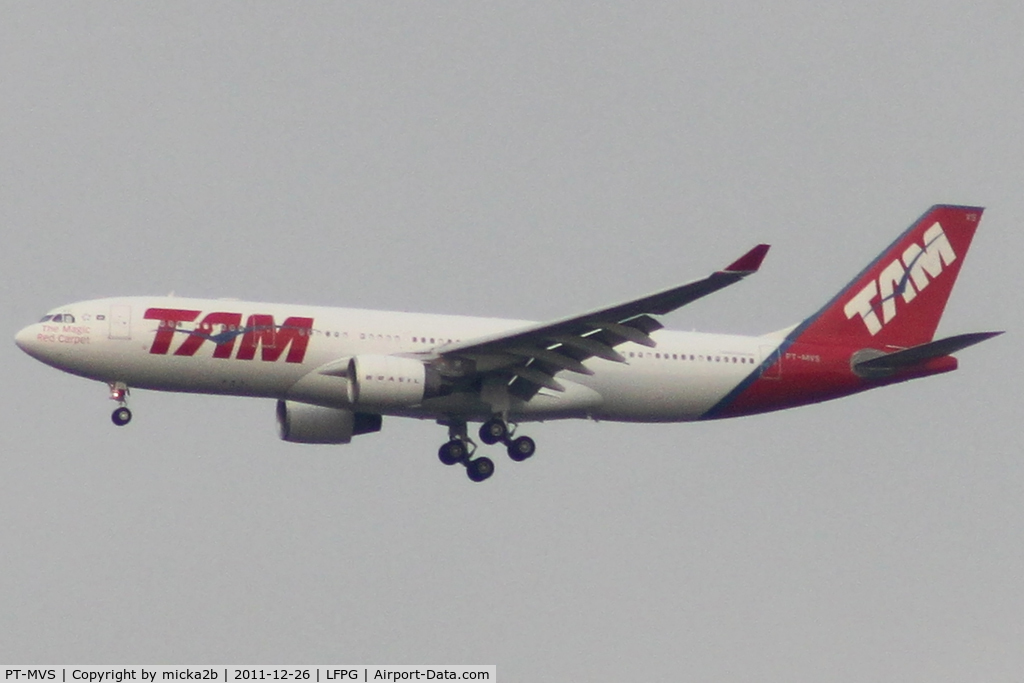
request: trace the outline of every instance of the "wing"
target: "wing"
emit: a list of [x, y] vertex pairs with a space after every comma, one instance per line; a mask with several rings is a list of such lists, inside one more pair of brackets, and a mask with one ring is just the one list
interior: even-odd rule
[[762, 243], [724, 269], [706, 278], [613, 306], [551, 322], [532, 325], [516, 330], [445, 345], [434, 349], [434, 354], [442, 367], [463, 368], [472, 367], [474, 375], [497, 375], [506, 378], [510, 394], [527, 401], [542, 388], [563, 392], [564, 388], [554, 377], [563, 370], [585, 374], [594, 374], [582, 361], [595, 357], [617, 362], [626, 361], [614, 348], [628, 341], [654, 348], [650, 334], [664, 326], [651, 315], [663, 315], [734, 283], [758, 270], [769, 248]]

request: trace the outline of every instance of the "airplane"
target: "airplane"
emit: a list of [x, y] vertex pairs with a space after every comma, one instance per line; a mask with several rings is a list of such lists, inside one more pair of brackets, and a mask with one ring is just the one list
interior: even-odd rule
[[821, 309], [797, 325], [759, 336], [667, 331], [657, 318], [741, 280], [758, 270], [770, 246], [761, 244], [711, 276], [612, 306], [547, 322], [176, 297], [105, 298], [60, 306], [16, 334], [16, 344], [29, 355], [62, 371], [107, 383], [118, 406], [111, 416], [114, 425], [126, 426], [133, 416], [127, 405], [130, 388], [275, 399], [281, 439], [304, 444], [347, 444], [356, 436], [381, 431], [383, 416], [430, 419], [448, 428], [448, 439], [437, 452], [442, 464], [463, 466], [472, 482], [485, 481], [495, 472], [495, 462], [477, 452], [467, 424], [480, 422], [479, 438], [485, 445], [503, 444], [513, 462], [534, 456], [536, 443], [517, 429], [530, 421], [574, 419], [652, 423], [723, 419], [801, 406], [957, 369], [956, 352], [1002, 333], [970, 333], [934, 340], [935, 331], [984, 210], [980, 207], [937, 205], [929, 209]]

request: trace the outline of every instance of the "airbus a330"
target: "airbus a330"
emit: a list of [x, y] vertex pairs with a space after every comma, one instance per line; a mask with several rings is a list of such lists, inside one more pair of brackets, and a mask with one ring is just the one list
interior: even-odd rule
[[970, 333], [934, 340], [936, 329], [982, 215], [982, 208], [942, 205], [932, 207], [829, 302], [801, 323], [760, 337], [667, 331], [657, 318], [743, 279], [759, 269], [769, 247], [759, 244], [730, 265], [706, 278], [612, 306], [546, 323], [515, 320], [173, 297], [124, 297], [93, 300], [60, 306], [17, 333], [16, 344], [31, 356], [57, 369], [109, 384], [110, 397], [118, 403], [111, 420], [122, 427], [133, 418], [127, 404], [130, 388], [275, 398], [281, 439], [304, 444], [346, 444], [355, 436], [380, 431], [383, 415], [434, 420], [448, 428], [448, 439], [437, 452], [442, 464], [463, 466], [473, 482], [492, 476], [495, 462], [477, 452], [468, 424], [483, 423], [477, 432], [484, 445], [502, 444], [514, 462], [533, 457], [536, 443], [519, 429], [528, 422], [571, 418], [634, 422], [681, 422], [744, 416], [824, 401], [899, 382], [952, 371], [958, 366], [951, 354], [1001, 333]]

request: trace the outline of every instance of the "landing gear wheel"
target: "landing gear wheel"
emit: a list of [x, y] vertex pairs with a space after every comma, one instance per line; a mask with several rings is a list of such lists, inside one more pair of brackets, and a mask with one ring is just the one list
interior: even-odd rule
[[446, 465], [454, 465], [464, 461], [468, 455], [468, 450], [466, 444], [462, 441], [458, 439], [454, 439], [441, 446], [438, 452], [439, 460]]
[[485, 456], [481, 456], [466, 463], [467, 473], [468, 477], [475, 482], [481, 482], [487, 479], [493, 475], [495, 468], [493, 461]]
[[479, 432], [479, 436], [485, 444], [492, 445], [505, 440], [508, 434], [508, 428], [506, 423], [501, 419], [496, 417], [489, 420], [482, 425]]
[[529, 436], [523, 436], [515, 439], [508, 445], [507, 450], [509, 457], [515, 461], [520, 462], [532, 456], [536, 450], [535, 442]]
[[117, 426], [123, 426], [128, 424], [132, 418], [132, 412], [126, 407], [122, 406], [113, 411], [111, 418], [112, 422]]

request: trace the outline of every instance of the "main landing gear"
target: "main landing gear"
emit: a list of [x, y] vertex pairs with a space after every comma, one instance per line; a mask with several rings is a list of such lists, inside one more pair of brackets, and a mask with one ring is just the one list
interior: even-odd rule
[[129, 391], [128, 387], [124, 384], [120, 382], [110, 383], [110, 398], [118, 402], [120, 406], [114, 410], [111, 416], [113, 424], [120, 427], [128, 424], [132, 418], [132, 413], [126, 404]]
[[513, 439], [509, 431], [507, 423], [499, 417], [495, 417], [482, 424], [479, 433], [481, 439], [485, 444], [492, 445], [500, 442], [505, 444], [509, 457], [515, 461], [520, 462], [532, 456], [536, 450], [535, 442], [529, 436], [523, 436]]
[[[487, 456], [473, 457], [477, 445], [469, 438], [466, 421], [453, 420], [447, 423], [449, 428], [449, 441], [441, 446], [438, 452], [439, 460], [446, 465], [462, 464], [466, 469], [468, 477], [475, 482], [484, 481], [493, 475], [495, 468], [494, 462]], [[537, 449], [535, 443], [530, 437], [524, 436], [513, 438], [506, 422], [498, 416], [484, 423], [479, 432], [480, 439], [486, 444], [491, 445], [501, 442], [505, 444], [509, 457], [515, 461], [522, 461], [533, 455]]]
[[468, 477], [475, 482], [483, 481], [493, 475], [495, 467], [492, 460], [484, 456], [473, 458], [476, 446], [468, 436], [466, 421], [453, 421], [448, 424], [449, 428], [449, 441], [441, 446], [438, 452], [439, 460], [446, 465], [462, 464], [466, 469]]

